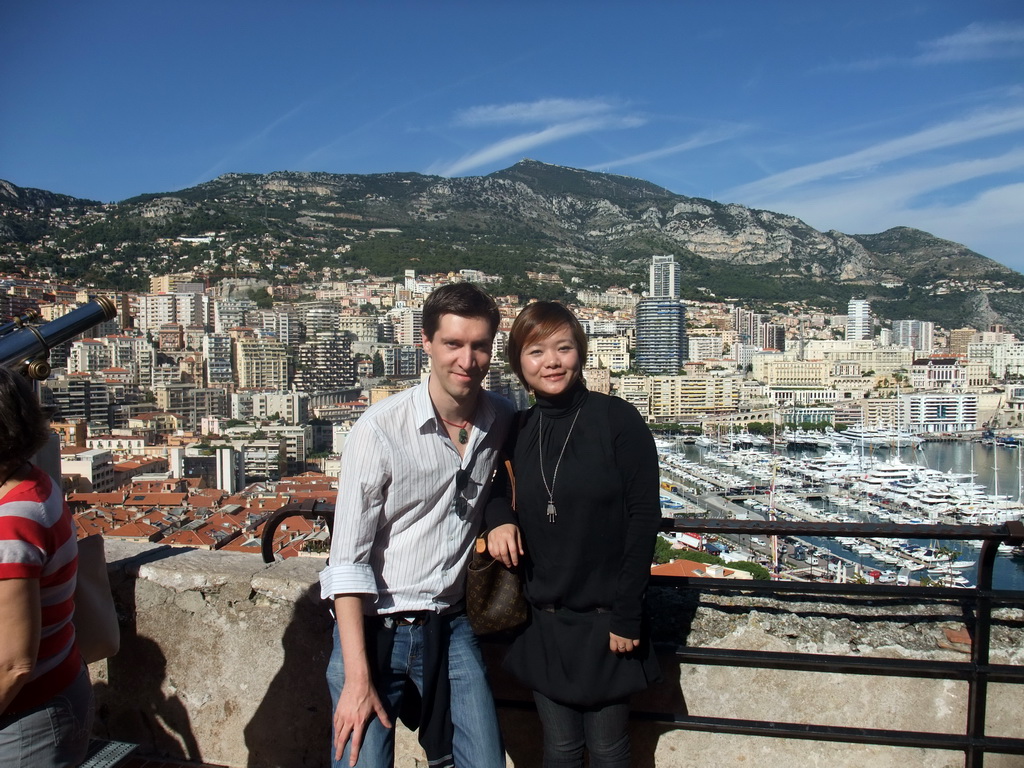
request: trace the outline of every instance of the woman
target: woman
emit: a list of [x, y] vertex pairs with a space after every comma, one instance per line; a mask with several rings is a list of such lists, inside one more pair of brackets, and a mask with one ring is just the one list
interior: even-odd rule
[[515, 373], [536, 398], [536, 405], [524, 414], [509, 441], [515, 474], [515, 510], [499, 487], [487, 509], [488, 547], [491, 555], [512, 566], [523, 559], [524, 590], [531, 607], [530, 624], [515, 640], [504, 664], [532, 690], [544, 729], [544, 766], [583, 766], [584, 746], [589, 751], [591, 768], [624, 768], [629, 765], [628, 696], [645, 688], [658, 674], [657, 664], [648, 642], [643, 604], [660, 516], [658, 459], [652, 435], [636, 410], [625, 401], [586, 390], [581, 375], [587, 347], [585, 333], [572, 312], [556, 302], [537, 302], [524, 309], [515, 321], [508, 342], [508, 357]]
[[77, 648], [72, 620], [77, 569], [77, 543], [74, 523], [58, 485], [28, 461], [48, 440], [49, 430], [37, 399], [26, 379], [0, 366], [0, 628], [0, 760], [0, 765], [18, 765], [45, 768], [79, 765], [84, 759], [89, 741], [93, 708], [91, 684]]

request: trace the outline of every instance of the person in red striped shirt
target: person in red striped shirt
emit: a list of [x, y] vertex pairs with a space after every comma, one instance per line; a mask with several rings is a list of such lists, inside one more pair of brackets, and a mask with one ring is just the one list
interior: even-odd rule
[[86, 755], [94, 712], [91, 684], [76, 644], [73, 620], [77, 565], [77, 543], [74, 523], [58, 483], [28, 461], [49, 439], [49, 427], [30, 384], [23, 377], [0, 366], [0, 628], [0, 765], [22, 765], [44, 768], [80, 765]]

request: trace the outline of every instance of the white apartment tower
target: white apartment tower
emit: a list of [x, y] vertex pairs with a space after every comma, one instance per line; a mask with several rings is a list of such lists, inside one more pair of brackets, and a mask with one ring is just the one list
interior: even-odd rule
[[870, 340], [873, 335], [873, 325], [869, 302], [864, 299], [850, 299], [848, 306], [846, 341], [863, 340]]
[[934, 346], [934, 323], [928, 321], [912, 320], [893, 320], [892, 331], [893, 341], [896, 345], [906, 347], [927, 353], [931, 352]]
[[673, 255], [654, 255], [649, 269], [650, 281], [649, 293], [651, 298], [665, 298], [674, 299], [680, 297], [679, 268]]

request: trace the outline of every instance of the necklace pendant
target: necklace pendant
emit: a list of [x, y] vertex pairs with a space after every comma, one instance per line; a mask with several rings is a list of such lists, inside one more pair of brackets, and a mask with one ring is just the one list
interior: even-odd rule
[[555, 506], [553, 502], [549, 501], [547, 508], [547, 515], [549, 523], [554, 523], [557, 514]]
[[463, 427], [459, 429], [458, 438], [459, 443], [465, 445], [468, 441], [468, 434], [467, 429]]

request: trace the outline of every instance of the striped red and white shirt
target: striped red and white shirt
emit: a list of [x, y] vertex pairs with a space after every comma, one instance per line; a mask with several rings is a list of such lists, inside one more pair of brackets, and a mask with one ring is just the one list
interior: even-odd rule
[[0, 579], [39, 579], [41, 606], [41, 636], [36, 665], [29, 680], [4, 714], [33, 708], [47, 701], [73, 682], [82, 665], [76, 642], [73, 622], [78, 548], [74, 523], [59, 486], [40, 469], [33, 467], [29, 476], [0, 499]]

